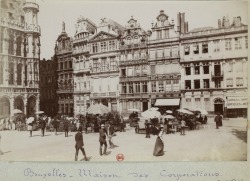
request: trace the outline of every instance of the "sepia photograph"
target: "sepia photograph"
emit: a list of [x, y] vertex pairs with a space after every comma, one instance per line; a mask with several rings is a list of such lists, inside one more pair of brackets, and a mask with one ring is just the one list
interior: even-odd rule
[[[108, 162], [196, 162], [247, 161], [248, 71], [248, 1], [242, 1], [107, 1], [55, 0], [0, 0], [0, 154], [0, 161], [71, 162], [75, 163]], [[93, 174], [89, 171], [82, 170], [82, 174]], [[28, 169], [24, 173], [30, 174], [32, 170]]]

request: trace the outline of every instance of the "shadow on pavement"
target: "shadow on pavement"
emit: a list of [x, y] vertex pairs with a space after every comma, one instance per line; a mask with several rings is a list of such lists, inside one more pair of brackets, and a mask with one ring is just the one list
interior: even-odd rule
[[89, 161], [90, 161], [92, 157], [91, 156], [86, 158], [88, 159], [86, 160], [84, 158], [79, 161]]
[[236, 136], [238, 138], [242, 140], [247, 143], [247, 131], [242, 131], [235, 129], [233, 129], [232, 132], [232, 134]]
[[12, 152], [10, 151], [5, 151], [7, 152], [1, 152], [4, 154]]

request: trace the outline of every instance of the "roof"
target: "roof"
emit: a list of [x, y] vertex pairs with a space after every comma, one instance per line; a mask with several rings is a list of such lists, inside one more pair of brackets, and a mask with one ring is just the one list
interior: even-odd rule
[[204, 27], [196, 28], [192, 30], [188, 31], [191, 32], [201, 32], [210, 30], [214, 29], [214, 28], [210, 26], [208, 27]]

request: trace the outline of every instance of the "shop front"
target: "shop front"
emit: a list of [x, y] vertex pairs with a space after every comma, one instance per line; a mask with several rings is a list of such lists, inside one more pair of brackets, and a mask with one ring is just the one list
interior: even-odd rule
[[248, 98], [246, 97], [234, 96], [236, 97], [227, 97], [227, 102], [226, 106], [227, 112], [227, 116], [228, 118], [245, 117], [246, 119], [247, 115], [248, 101]]

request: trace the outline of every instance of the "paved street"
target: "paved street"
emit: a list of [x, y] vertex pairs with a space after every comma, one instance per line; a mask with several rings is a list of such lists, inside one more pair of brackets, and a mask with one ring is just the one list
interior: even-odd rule
[[[180, 136], [179, 133], [167, 135], [165, 133], [163, 136], [165, 147], [165, 155], [160, 157], [154, 157], [153, 152], [156, 136], [151, 136], [151, 139], [146, 139], [144, 134], [136, 134], [133, 128], [127, 127], [126, 132], [117, 132], [117, 136], [114, 137], [113, 140], [117, 147], [113, 149], [108, 149], [108, 155], [104, 156], [99, 156], [99, 134], [95, 133], [83, 134], [85, 147], [86, 152], [91, 161], [116, 161], [116, 155], [120, 153], [124, 154], [124, 161], [219, 161], [246, 160], [247, 156], [247, 134], [246, 130], [247, 120], [240, 118], [236, 119], [224, 120], [223, 125], [219, 130], [215, 129], [214, 120], [210, 118], [207, 123], [210, 127], [203, 129], [187, 131], [185, 136]], [[5, 131], [1, 131], [2, 138], [1, 147], [5, 155], [0, 155], [0, 160], [7, 161], [74, 161], [74, 157], [75, 151], [74, 147], [75, 143], [74, 138], [75, 133], [69, 133], [69, 137], [65, 138], [64, 133], [60, 133], [60, 135], [55, 136], [54, 132], [47, 132], [45, 137], [40, 137], [40, 131], [33, 132], [34, 137], [29, 137], [29, 132]], [[80, 161], [83, 157], [80, 151], [79, 152]]]

